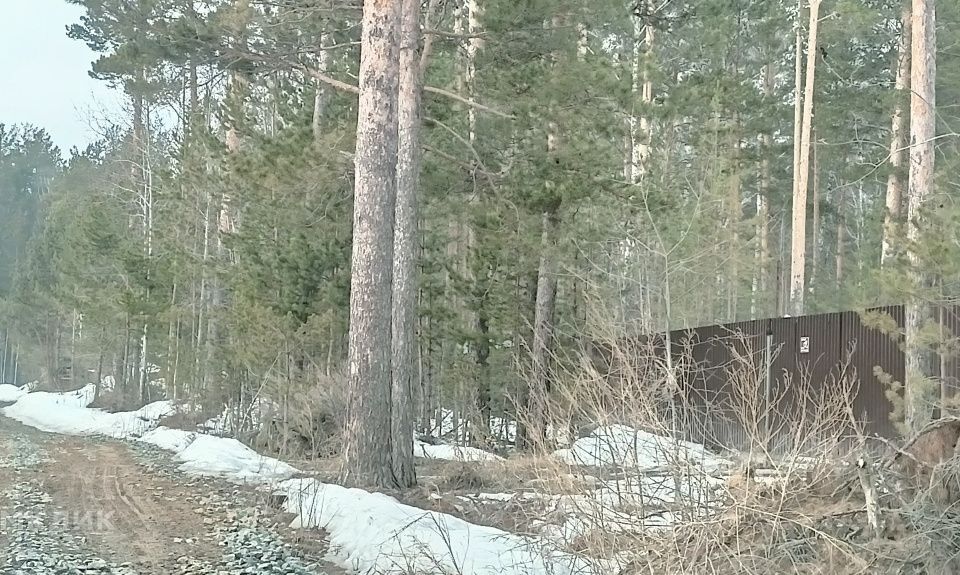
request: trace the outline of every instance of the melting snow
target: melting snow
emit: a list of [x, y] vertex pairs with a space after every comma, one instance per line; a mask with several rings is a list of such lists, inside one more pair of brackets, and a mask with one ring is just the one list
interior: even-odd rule
[[414, 455], [419, 458], [469, 462], [484, 461], [501, 461], [504, 459], [492, 453], [477, 448], [446, 445], [432, 445], [419, 441], [415, 441], [414, 446]]
[[639, 430], [623, 425], [611, 425], [597, 428], [589, 436], [576, 440], [571, 447], [555, 451], [553, 455], [569, 465], [594, 466], [614, 466], [637, 469], [641, 471], [658, 469], [673, 464], [689, 464], [704, 470], [713, 470], [730, 463], [708, 451], [703, 445], [674, 439]]
[[552, 550], [543, 539], [522, 537], [490, 527], [475, 525], [449, 515], [404, 505], [385, 495], [321, 483], [311, 479], [291, 479], [280, 484], [281, 491], [287, 496], [286, 509], [299, 515], [294, 527], [322, 527], [329, 533], [331, 549], [341, 566], [359, 573], [416, 573], [426, 575], [457, 573], [480, 575], [516, 574], [521, 575], [570, 575], [602, 572], [598, 566], [582, 558]]
[[[74, 392], [62, 394], [40, 392], [21, 395], [17, 402], [3, 410], [4, 415], [43, 430], [68, 434], [102, 434], [120, 438], [137, 439], [174, 452], [183, 470], [193, 474], [214, 475], [237, 481], [255, 481], [265, 488], [278, 490], [287, 496], [286, 509], [298, 515], [293, 526], [325, 528], [330, 537], [329, 558], [356, 572], [405, 572], [408, 567], [424, 575], [455, 573], [478, 575], [597, 575], [606, 571], [594, 563], [574, 555], [555, 551], [548, 539], [520, 536], [490, 527], [475, 525], [452, 516], [405, 505], [386, 495], [322, 483], [313, 479], [289, 479], [299, 471], [285, 463], [261, 455], [236, 440], [164, 428], [153, 429], [160, 418], [175, 410], [168, 401], [151, 404], [135, 412], [109, 413], [87, 407], [93, 399], [93, 386]], [[495, 458], [494, 454], [448, 446], [427, 446], [423, 453], [432, 457]]]
[[166, 401], [152, 403], [136, 411], [112, 413], [86, 407], [94, 400], [95, 387], [91, 385], [76, 391], [67, 393], [35, 392], [22, 395], [15, 403], [2, 410], [3, 415], [44, 431], [74, 435], [104, 435], [116, 438], [125, 438], [131, 436], [137, 436], [154, 427], [159, 419], [174, 412], [173, 403]]
[[7, 384], [0, 384], [0, 403], [5, 403], [14, 402], [18, 400], [27, 393], [26, 390], [16, 386]]

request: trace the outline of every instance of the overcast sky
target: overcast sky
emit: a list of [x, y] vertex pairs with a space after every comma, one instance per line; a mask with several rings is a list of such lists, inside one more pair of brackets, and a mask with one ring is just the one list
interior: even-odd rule
[[103, 82], [89, 78], [88, 71], [96, 55], [81, 42], [66, 37], [65, 26], [79, 21], [82, 9], [63, 0], [0, 0], [0, 85], [0, 124], [29, 123], [45, 128], [64, 153], [72, 146], [81, 147], [97, 138], [97, 125], [107, 118], [116, 116], [122, 106], [119, 92], [112, 90]]

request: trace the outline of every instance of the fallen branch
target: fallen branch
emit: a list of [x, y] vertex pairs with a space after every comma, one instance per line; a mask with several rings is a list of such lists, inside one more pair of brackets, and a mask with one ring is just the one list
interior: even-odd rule
[[871, 465], [869, 457], [865, 455], [859, 458], [857, 462], [857, 473], [864, 495], [868, 523], [873, 531], [874, 538], [879, 539], [883, 537], [883, 529], [881, 521], [880, 510], [876, 486], [871, 471]]

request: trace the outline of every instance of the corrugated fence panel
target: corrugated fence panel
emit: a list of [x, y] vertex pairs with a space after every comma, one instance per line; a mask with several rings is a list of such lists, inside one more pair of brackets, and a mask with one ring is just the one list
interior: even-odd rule
[[940, 364], [941, 375], [948, 397], [953, 399], [954, 408], [956, 412], [958, 394], [960, 394], [960, 306], [954, 305], [947, 305], [940, 309], [940, 319], [942, 335], [946, 343]]
[[864, 325], [860, 314], [856, 312], [845, 312], [842, 329], [848, 350], [852, 350], [850, 368], [855, 371], [859, 387], [854, 402], [855, 416], [863, 422], [867, 433], [888, 437], [897, 437], [899, 433], [892, 419], [894, 406], [888, 397], [889, 385], [883, 381], [891, 377], [893, 381], [903, 383], [905, 368], [899, 333], [904, 323], [904, 311], [902, 305], [867, 310], [872, 315], [884, 314], [893, 320], [892, 325], [897, 325], [897, 333], [887, 333], [883, 330]]
[[[852, 387], [855, 392], [852, 403], [855, 417], [864, 424], [865, 432], [891, 438], [900, 436], [894, 421], [894, 404], [889, 397], [890, 381], [904, 382], [904, 356], [901, 343], [904, 320], [904, 306], [891, 306], [868, 310], [870, 317], [885, 317], [882, 330], [875, 321], [865, 323], [861, 313], [849, 312], [767, 319], [703, 327], [671, 332], [672, 357], [681, 388], [678, 426], [685, 437], [705, 444], [743, 449], [751, 447], [750, 442], [764, 436], [768, 449], [777, 450], [788, 448], [800, 410], [812, 410], [823, 396], [838, 391], [827, 386]], [[948, 345], [938, 367], [948, 393], [960, 402], [960, 305], [950, 305], [938, 315]], [[662, 334], [649, 339], [639, 337], [633, 343], [655, 349], [655, 356], [664, 358], [665, 348]], [[613, 365], [612, 375], [616, 378], [618, 361], [605, 349], [596, 349], [596, 360]], [[772, 354], [768, 387], [766, 377], [766, 347], [769, 339]], [[653, 376], [634, 373], [630, 376], [642, 379]], [[632, 369], [646, 371], [641, 365]]]

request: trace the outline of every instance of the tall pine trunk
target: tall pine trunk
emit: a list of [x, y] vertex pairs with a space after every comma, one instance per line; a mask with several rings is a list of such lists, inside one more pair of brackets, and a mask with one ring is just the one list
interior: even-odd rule
[[[810, 158], [814, 92], [820, 0], [810, 0], [809, 9], [809, 23], [802, 119], [799, 151], [796, 155], [795, 177], [796, 183], [794, 192], [792, 214], [791, 275], [790, 293], [791, 313], [795, 315], [803, 315], [805, 306], [806, 280], [806, 220], [807, 200], [810, 170], [809, 162]], [[799, 41], [797, 58], [799, 59]]]
[[344, 479], [354, 483], [370, 482], [381, 487], [399, 486], [392, 463], [391, 423], [392, 295], [398, 140], [399, 45], [401, 13], [401, 2], [397, 0], [364, 0], [362, 23], [358, 117], [355, 162], [354, 204], [348, 363], [349, 367], [348, 409], [343, 448]]
[[[770, 286], [770, 249], [769, 244], [771, 169], [771, 162], [773, 137], [771, 132], [765, 132], [760, 136], [761, 146], [760, 181], [756, 200], [757, 206], [756, 210], [757, 214], [756, 231], [757, 242], [756, 253], [755, 298], [755, 318], [758, 311], [761, 315], [770, 312], [767, 304], [768, 290]], [[769, 63], [764, 67], [763, 76], [763, 87], [764, 101], [768, 103], [773, 101], [775, 76], [773, 63]]]
[[884, 222], [881, 264], [886, 266], [892, 256], [902, 212], [903, 198], [903, 166], [906, 155], [907, 141], [907, 126], [904, 109], [910, 87], [911, 47], [911, 13], [910, 0], [905, 1], [901, 16], [901, 32], [898, 43], [897, 58], [894, 65], [896, 100], [891, 120], [890, 161], [890, 171], [887, 180], [885, 203], [886, 207]]
[[[922, 292], [929, 282], [914, 246], [920, 239], [920, 227], [928, 199], [933, 192], [935, 151], [934, 145], [936, 108], [935, 91], [936, 63], [935, 0], [912, 0], [912, 54], [910, 116], [910, 158], [907, 236], [914, 292]], [[921, 332], [929, 319], [929, 302], [924, 301], [922, 295], [915, 294], [908, 301], [906, 307], [906, 353], [905, 413], [907, 428], [916, 432], [931, 418], [934, 398], [933, 387], [929, 379], [931, 369], [928, 350], [921, 340]]]
[[418, 229], [419, 215], [418, 203], [421, 150], [420, 136], [421, 124], [422, 75], [419, 56], [420, 24], [420, 6], [418, 0], [402, 0], [399, 62], [398, 135], [398, 156], [396, 172], [396, 203], [395, 207], [392, 320], [393, 363], [392, 368], [392, 461], [395, 480], [402, 488], [416, 484], [413, 456], [413, 387], [417, 378], [417, 351], [416, 322], [417, 316], [419, 233]]

